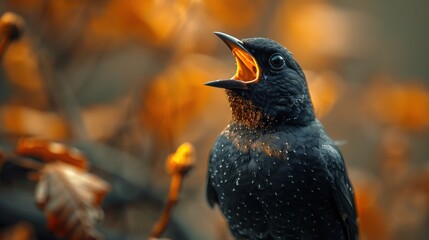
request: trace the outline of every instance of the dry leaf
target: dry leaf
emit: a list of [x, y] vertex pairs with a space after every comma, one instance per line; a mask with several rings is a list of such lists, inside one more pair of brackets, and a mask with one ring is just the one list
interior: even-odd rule
[[82, 152], [75, 148], [68, 147], [65, 145], [60, 143], [48, 141], [44, 139], [38, 138], [21, 138], [17, 144], [16, 153], [22, 156], [32, 157], [36, 157], [41, 159], [46, 162], [50, 162], [59, 161], [72, 165], [81, 169], [86, 170], [88, 167], [87, 159]]
[[68, 239], [100, 239], [101, 237], [96, 228], [96, 221], [103, 219], [103, 212], [99, 206], [103, 198], [110, 188], [108, 183], [98, 177], [73, 166], [60, 162], [47, 164], [41, 171], [41, 178], [36, 187], [35, 196], [37, 202], [48, 218], [48, 228], [54, 232], [57, 236], [64, 237]]

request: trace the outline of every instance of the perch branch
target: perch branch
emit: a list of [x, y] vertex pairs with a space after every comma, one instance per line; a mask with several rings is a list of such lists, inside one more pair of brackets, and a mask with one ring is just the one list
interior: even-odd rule
[[167, 202], [164, 207], [162, 214], [158, 221], [154, 226], [151, 233], [151, 238], [159, 238], [163, 232], [164, 232], [167, 227], [171, 217], [172, 211], [174, 207], [178, 201], [178, 198], [180, 191], [183, 179], [183, 177], [181, 174], [177, 174], [173, 176], [172, 177], [171, 183], [170, 185], [170, 189]]
[[151, 233], [150, 238], [159, 238], [167, 227], [170, 220], [173, 209], [178, 202], [179, 195], [184, 177], [192, 168], [194, 164], [194, 150], [193, 146], [189, 143], [184, 143], [179, 146], [175, 153], [170, 155], [167, 160], [167, 170], [172, 177], [170, 185], [170, 189], [167, 201], [162, 212], [161, 216], [158, 221], [154, 226]]
[[23, 33], [24, 27], [24, 22], [22, 18], [15, 14], [10, 12], [6, 12], [1, 16], [0, 21], [0, 39], [1, 37], [0, 44], [0, 57], [4, 57], [3, 56], [9, 44], [21, 38]]

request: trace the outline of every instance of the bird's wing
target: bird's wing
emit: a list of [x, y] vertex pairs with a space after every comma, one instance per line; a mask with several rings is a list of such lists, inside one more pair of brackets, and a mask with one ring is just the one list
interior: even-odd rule
[[211, 207], [215, 206], [214, 205], [219, 203], [219, 201], [216, 193], [214, 188], [211, 184], [211, 182], [209, 178], [207, 181], [206, 192], [206, 194], [207, 200], [210, 206]]
[[343, 221], [348, 240], [358, 240], [358, 229], [357, 216], [355, 204], [353, 188], [347, 175], [343, 158], [336, 146], [330, 145], [323, 145], [324, 155], [328, 163], [328, 168], [333, 178], [331, 185], [331, 191], [333, 196], [339, 213]]
[[[210, 177], [210, 170], [208, 170], [207, 177], [206, 193], [206, 197], [208, 202], [211, 208], [212, 207], [214, 206], [214, 205], [219, 203], [219, 201], [215, 190], [211, 182]], [[212, 158], [212, 154], [211, 152], [209, 159], [209, 169], [210, 167], [210, 163]]]

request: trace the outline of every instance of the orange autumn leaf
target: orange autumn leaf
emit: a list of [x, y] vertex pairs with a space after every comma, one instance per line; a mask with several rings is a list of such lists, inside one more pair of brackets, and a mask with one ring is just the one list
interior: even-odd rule
[[361, 36], [365, 25], [363, 21], [364, 17], [357, 13], [335, 5], [327, 1], [296, 1], [281, 1], [274, 14], [274, 21], [270, 28], [270, 33], [281, 42], [284, 42], [289, 49], [296, 53], [296, 57], [299, 63], [304, 67], [318, 70], [329, 68], [336, 66], [338, 59], [362, 54], [355, 50], [363, 48], [359, 47], [363, 43], [356, 41], [357, 36]]
[[404, 129], [411, 130], [421, 130], [429, 127], [429, 89], [420, 82], [412, 80], [402, 83], [394, 82], [394, 79], [388, 76], [378, 76], [373, 84], [369, 88], [365, 99], [370, 112], [376, 119], [382, 123], [396, 125]]
[[266, 1], [259, 0], [253, 1], [250, 4], [249, 1], [243, 0], [230, 1], [226, 0], [205, 0], [204, 3], [207, 10], [208, 14], [210, 14], [214, 20], [220, 22], [223, 26], [223, 27], [232, 29], [235, 31], [239, 31], [244, 28], [253, 26], [257, 25], [256, 21], [260, 21], [259, 15], [267, 6]]
[[100, 39], [105, 39], [121, 41], [125, 39], [136, 38], [142, 40], [144, 43], [156, 46], [163, 46], [176, 36], [178, 32], [186, 22], [190, 7], [194, 4], [195, 0], [182, 0], [178, 1], [168, 0], [163, 0], [159, 1], [151, 0], [142, 1], [136, 0], [123, 1], [117, 0], [113, 0], [108, 2], [105, 7], [102, 14], [97, 17], [92, 19], [88, 26], [87, 32], [88, 40], [98, 45]]
[[384, 203], [381, 198], [381, 195], [385, 192], [379, 180], [370, 176], [363, 172], [351, 169], [350, 174], [354, 187], [356, 205], [359, 222], [359, 234], [361, 239], [371, 240], [379, 239], [392, 240], [392, 230], [389, 225], [390, 221], [388, 217], [388, 212], [383, 207]]
[[306, 75], [310, 93], [313, 104], [318, 118], [321, 118], [328, 114], [332, 109], [332, 108], [337, 101], [341, 93], [342, 87], [342, 79], [337, 73], [329, 71], [325, 71], [320, 73], [306, 71], [305, 73]]
[[66, 139], [69, 134], [66, 123], [57, 113], [48, 111], [40, 111], [33, 108], [12, 104], [6, 104], [0, 108], [0, 120], [2, 123], [2, 128], [9, 133], [20, 136], [39, 136], [51, 139]]
[[40, 172], [41, 177], [36, 187], [35, 196], [37, 202], [46, 215], [48, 222], [48, 228], [58, 236], [68, 239], [101, 239], [100, 235], [96, 229], [96, 223], [103, 218], [103, 213], [99, 205], [110, 187], [108, 183], [98, 177], [71, 165], [59, 162], [47, 164]]
[[24, 38], [10, 45], [3, 58], [3, 65], [7, 80], [11, 87], [13, 92], [10, 101], [15, 104], [34, 108], [38, 110], [46, 111], [52, 108], [52, 103], [48, 96], [45, 79], [43, 71], [40, 67], [40, 60], [37, 54], [37, 49], [33, 42], [28, 38]]
[[8, 1], [8, 6], [9, 4], [10, 8], [19, 9], [22, 11], [28, 11], [32, 10], [34, 13], [34, 9], [35, 9], [40, 6], [40, 5], [42, 2], [42, 0], [15, 0], [11, 1]]
[[39, 158], [48, 163], [56, 161], [60, 161], [65, 163], [70, 164], [78, 168], [85, 170], [88, 168], [88, 163], [86, 158], [84, 154], [76, 148], [68, 147], [65, 145], [60, 143], [48, 141], [44, 139], [38, 138], [21, 138], [17, 144], [16, 153], [22, 156], [33, 157]]
[[146, 90], [143, 96], [143, 108], [140, 115], [141, 122], [155, 133], [161, 140], [167, 140], [176, 137], [190, 122], [194, 118], [204, 109], [208, 102], [211, 89], [208, 88], [203, 84], [211, 79], [212, 70], [208, 69], [211, 66], [216, 65], [212, 68], [216, 69], [218, 63], [210, 58], [197, 55], [189, 55], [175, 64], [157, 77]]
[[386, 214], [379, 206], [380, 202], [378, 200], [374, 189], [368, 186], [358, 185], [355, 189], [356, 202], [359, 220], [360, 233], [363, 239], [369, 239], [367, 240], [378, 239], [391, 239], [389, 226], [387, 222]]

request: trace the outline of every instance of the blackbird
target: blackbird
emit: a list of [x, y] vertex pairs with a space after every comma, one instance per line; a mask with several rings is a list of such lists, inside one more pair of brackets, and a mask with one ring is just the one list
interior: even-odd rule
[[217, 139], [210, 154], [208, 167], [207, 196], [208, 202], [211, 207], [218, 204], [228, 223], [232, 234], [238, 239], [358, 239], [358, 227], [353, 188], [348, 177], [343, 158], [337, 146], [327, 135], [322, 125], [315, 116], [304, 73], [289, 50], [274, 41], [266, 38], [251, 38], [240, 40], [224, 33], [214, 32], [229, 47], [236, 61], [237, 73], [230, 79], [211, 81], [205, 85], [226, 89], [233, 119]]

